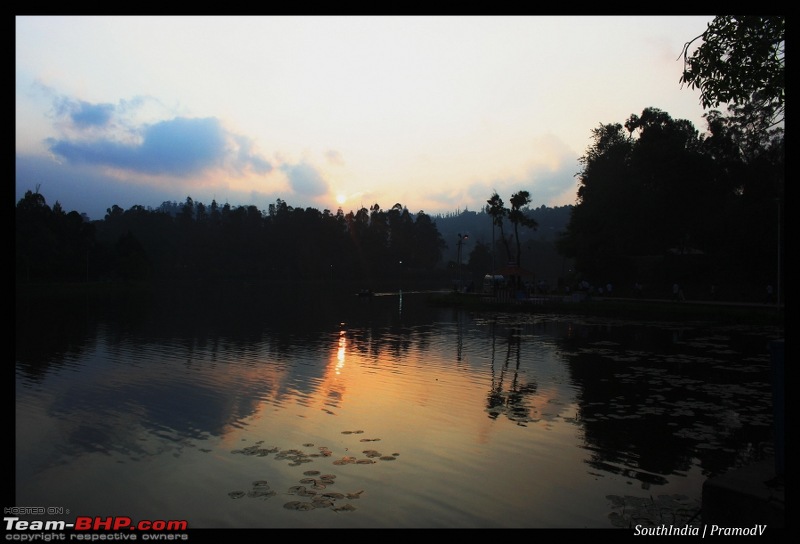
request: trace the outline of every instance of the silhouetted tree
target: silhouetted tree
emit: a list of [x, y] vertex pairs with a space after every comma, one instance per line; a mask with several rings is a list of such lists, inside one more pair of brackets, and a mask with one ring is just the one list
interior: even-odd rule
[[538, 226], [537, 222], [525, 214], [524, 209], [530, 202], [530, 192], [523, 190], [513, 194], [510, 200], [512, 206], [508, 212], [508, 217], [514, 227], [514, 236], [516, 243], [516, 265], [521, 267], [521, 242], [519, 232], [519, 227], [522, 226], [535, 230]]
[[500, 232], [500, 238], [506, 251], [507, 260], [509, 263], [512, 259], [511, 252], [508, 241], [505, 236], [504, 227], [504, 220], [508, 213], [508, 211], [504, 206], [504, 202], [497, 192], [495, 191], [487, 202], [487, 213], [491, 216], [493, 227], [497, 227]]
[[[704, 108], [715, 108], [723, 103], [742, 107], [749, 106], [749, 119], [751, 123], [765, 130], [784, 120], [785, 83], [785, 16], [725, 15], [715, 17], [702, 34], [687, 42], [683, 47], [684, 69], [679, 81], [701, 91], [701, 102]], [[697, 39], [703, 39], [701, 45], [689, 56], [689, 49]]]
[[475, 278], [481, 279], [487, 272], [492, 270], [492, 260], [491, 249], [489, 245], [481, 241], [476, 241], [468, 258], [467, 268], [470, 272], [472, 277]]
[[559, 240], [558, 246], [563, 255], [574, 258], [578, 270], [591, 281], [630, 282], [646, 273], [652, 282], [667, 285], [682, 277], [681, 283], [718, 281], [723, 274], [730, 283], [747, 284], [774, 269], [776, 240], [780, 226], [764, 218], [771, 209], [774, 215], [779, 209], [778, 196], [783, 180], [783, 140], [776, 135], [767, 146], [743, 153], [737, 121], [713, 112], [707, 115], [709, 134], [701, 135], [687, 120], [676, 120], [658, 109], [648, 107], [640, 116], [632, 115], [624, 124], [605, 124], [592, 132], [593, 144], [582, 158], [578, 199], [565, 233]]
[[410, 250], [408, 254], [410, 257], [409, 261], [410, 265], [424, 271], [432, 272], [442, 258], [446, 243], [437, 228], [436, 222], [428, 215], [420, 210], [416, 215], [413, 226], [413, 231], [409, 245], [414, 250]]
[[56, 236], [51, 223], [52, 209], [46, 204], [46, 200], [37, 187], [35, 191], [28, 190], [18, 202], [15, 211], [15, 241], [17, 278], [29, 281], [39, 279], [52, 279], [56, 273], [54, 259], [56, 243]]
[[130, 231], [119, 238], [115, 248], [115, 271], [118, 276], [126, 280], [141, 280], [146, 279], [149, 275], [149, 260], [146, 252], [144, 248], [137, 238]]

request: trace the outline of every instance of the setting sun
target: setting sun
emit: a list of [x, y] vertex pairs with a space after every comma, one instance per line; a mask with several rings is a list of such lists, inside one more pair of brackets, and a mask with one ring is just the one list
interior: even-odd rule
[[346, 200], [346, 196], [342, 194], [338, 194], [336, 197], [336, 200], [339, 205], [344, 204]]

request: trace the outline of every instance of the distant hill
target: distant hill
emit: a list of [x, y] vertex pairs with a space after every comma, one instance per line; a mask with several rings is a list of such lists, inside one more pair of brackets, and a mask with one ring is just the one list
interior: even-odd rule
[[[535, 273], [537, 280], [545, 280], [552, 289], [569, 274], [572, 262], [564, 258], [556, 251], [555, 243], [560, 233], [566, 229], [574, 206], [567, 205], [558, 207], [541, 207], [527, 210], [526, 215], [539, 223], [536, 230], [521, 227], [520, 234], [522, 250], [521, 266]], [[499, 230], [495, 229], [494, 235], [491, 216], [484, 211], [477, 212], [465, 210], [451, 214], [432, 215], [438, 230], [447, 244], [443, 257], [444, 262], [456, 263], [458, 252], [458, 234], [469, 236], [462, 246], [462, 266], [466, 280], [470, 279], [479, 282], [483, 275], [491, 270], [470, 270], [471, 276], [467, 278], [466, 273], [470, 255], [477, 243], [482, 243], [491, 248], [494, 239], [496, 247], [494, 254], [494, 268], [500, 268], [506, 264], [507, 257], [499, 239]], [[507, 236], [514, 231], [508, 222], [504, 230]]]

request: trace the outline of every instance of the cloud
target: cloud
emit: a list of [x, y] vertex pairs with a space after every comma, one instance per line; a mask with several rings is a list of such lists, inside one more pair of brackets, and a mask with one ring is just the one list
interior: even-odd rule
[[67, 116], [78, 128], [93, 127], [102, 127], [109, 124], [114, 114], [114, 105], [106, 103], [102, 104], [93, 104], [83, 101], [77, 101], [65, 99], [61, 99], [56, 102], [55, 109], [58, 115], [63, 116]]
[[[550, 207], [574, 204], [578, 186], [576, 175], [581, 166], [578, 158], [570, 148], [558, 137], [552, 134], [545, 134], [533, 139], [531, 149], [531, 156], [525, 169], [521, 174], [491, 181], [492, 192], [487, 193], [484, 203], [495, 189], [508, 206], [512, 195], [521, 190], [527, 190], [531, 195], [531, 206], [536, 207], [543, 204]], [[471, 193], [474, 198], [481, 197], [480, 193], [474, 190], [481, 188], [478, 183]]]
[[536, 194], [532, 194], [532, 203], [537, 202], [553, 207], [574, 204], [578, 188], [578, 182], [575, 176], [578, 164], [575, 160], [575, 165], [565, 164], [561, 165], [558, 169], [554, 170], [542, 167], [531, 173], [531, 177], [535, 179], [536, 183], [534, 187]]
[[262, 175], [272, 171], [272, 164], [256, 152], [250, 138], [228, 132], [217, 118], [176, 117], [147, 123], [136, 120], [136, 115], [146, 107], [149, 101], [141, 98], [121, 102], [119, 106], [107, 103], [94, 104], [84, 101], [61, 97], [54, 101], [55, 126], [61, 136], [45, 139], [48, 149], [57, 157], [70, 163], [113, 168], [133, 174], [158, 175], [170, 175], [180, 177], [196, 176], [213, 169], [223, 168], [233, 175], [243, 176], [250, 172]]
[[329, 193], [329, 185], [316, 168], [305, 162], [294, 165], [285, 165], [281, 168], [286, 174], [292, 189], [296, 194], [309, 197], [316, 197], [325, 195]]
[[329, 163], [339, 166], [344, 164], [344, 161], [341, 155], [341, 153], [335, 150], [329, 150], [325, 152], [325, 156]]
[[87, 141], [81, 141], [50, 138], [47, 141], [50, 151], [72, 163], [86, 163], [123, 169], [148, 174], [192, 175], [210, 167], [219, 166], [225, 154], [226, 147], [224, 134], [218, 121], [212, 118], [198, 119], [177, 118], [169, 121], [163, 121], [146, 127], [141, 131], [141, 143], [127, 143], [106, 139], [91, 139]]
[[257, 174], [263, 175], [271, 172], [273, 168], [270, 162], [266, 160], [253, 151], [253, 143], [249, 138], [242, 136], [234, 136], [233, 139], [238, 150], [234, 157], [232, 168], [237, 174], [244, 175], [249, 168]]

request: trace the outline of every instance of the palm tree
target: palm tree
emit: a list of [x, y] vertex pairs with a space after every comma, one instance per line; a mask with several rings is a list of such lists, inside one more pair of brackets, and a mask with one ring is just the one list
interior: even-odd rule
[[519, 268], [521, 264], [521, 243], [518, 230], [520, 225], [534, 229], [538, 228], [538, 223], [533, 219], [526, 216], [522, 210], [523, 207], [530, 203], [530, 193], [525, 190], [512, 194], [511, 201], [511, 208], [508, 212], [508, 216], [514, 227], [514, 235], [516, 242], [516, 264]]
[[507, 260], [511, 261], [511, 254], [507, 239], [505, 237], [503, 224], [505, 216], [508, 214], [509, 210], [504, 207], [504, 203], [496, 191], [495, 191], [487, 202], [488, 206], [486, 212], [492, 217], [493, 227], [499, 227], [500, 231], [500, 235], [506, 250]]

